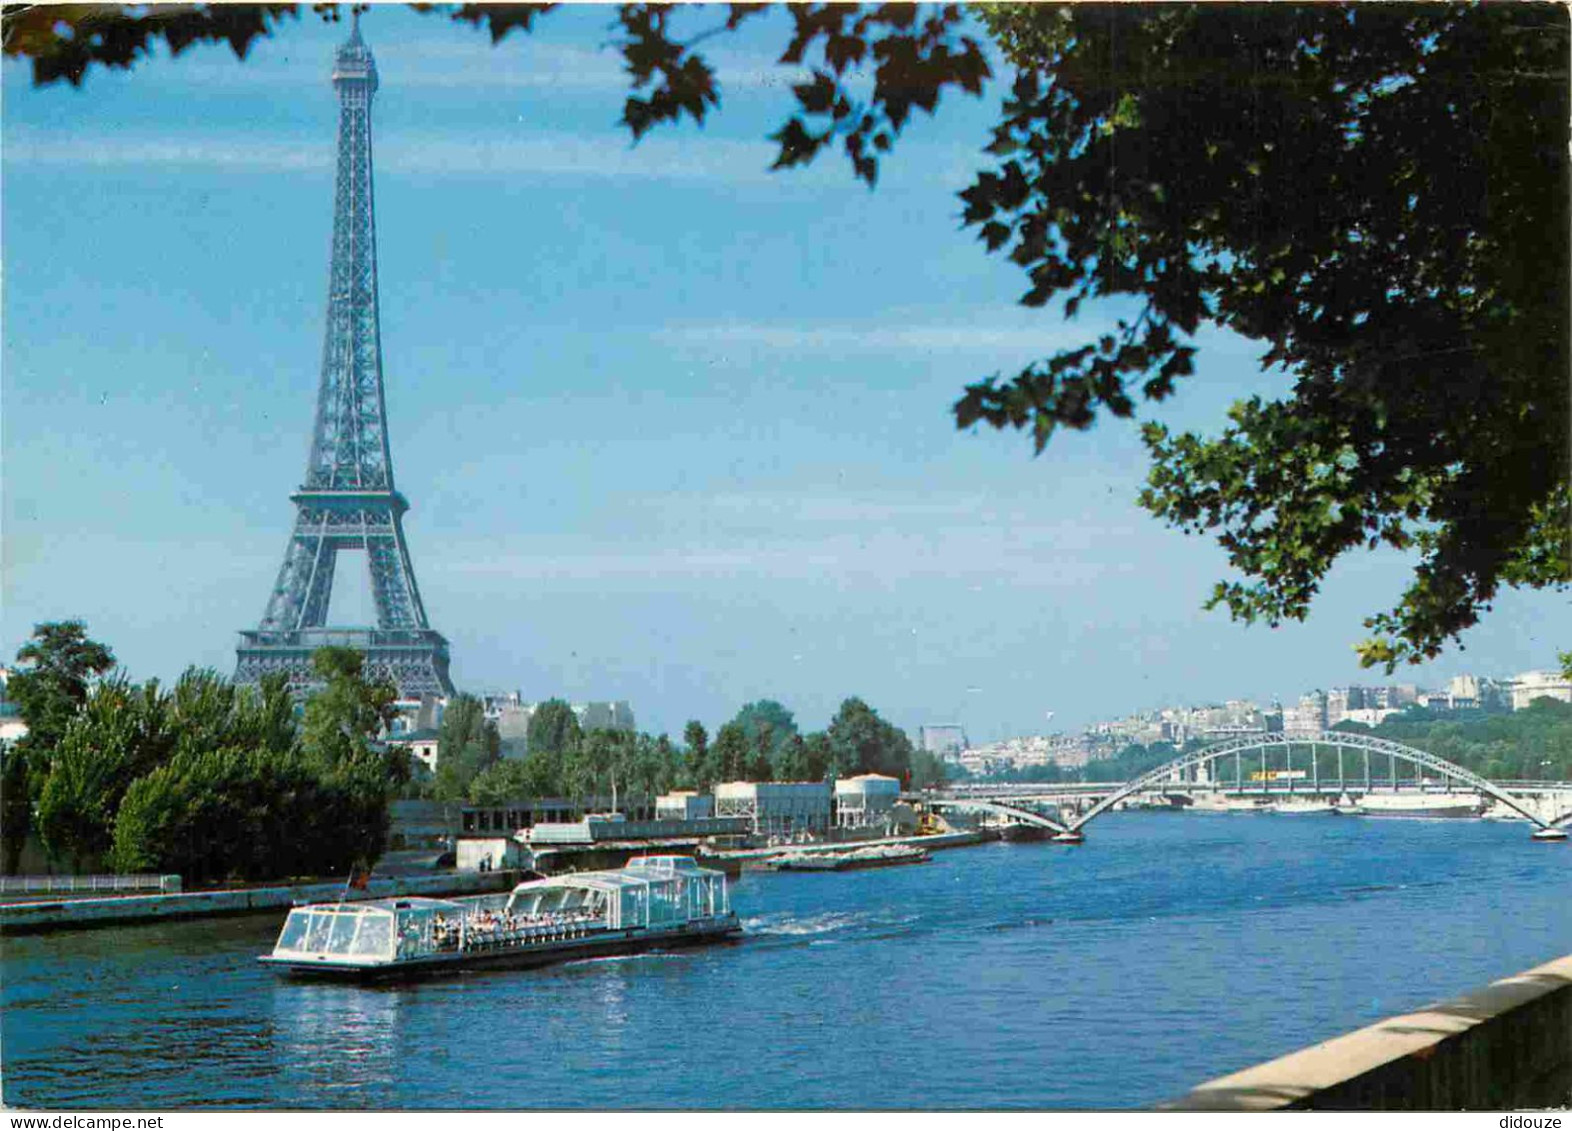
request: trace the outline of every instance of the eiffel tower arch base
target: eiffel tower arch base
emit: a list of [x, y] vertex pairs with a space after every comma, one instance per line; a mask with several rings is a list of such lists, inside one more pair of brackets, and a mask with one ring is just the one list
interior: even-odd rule
[[390, 631], [370, 629], [333, 628], [295, 631], [244, 631], [237, 655], [236, 683], [257, 684], [266, 675], [281, 672], [287, 674], [292, 694], [301, 698], [323, 682], [313, 669], [312, 658], [317, 649], [330, 646], [350, 647], [364, 654], [363, 674], [367, 680], [387, 679], [397, 688], [400, 698], [413, 699], [426, 694], [449, 698], [454, 692], [449, 673], [448, 642], [435, 630]]

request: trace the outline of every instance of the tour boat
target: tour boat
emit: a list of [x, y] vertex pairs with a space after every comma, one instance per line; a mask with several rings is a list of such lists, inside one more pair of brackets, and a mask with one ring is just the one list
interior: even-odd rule
[[289, 974], [358, 980], [411, 977], [455, 969], [534, 966], [578, 958], [609, 956], [717, 942], [739, 935], [742, 927], [730, 905], [725, 876], [678, 855], [637, 858], [621, 870], [575, 873], [520, 883], [500, 906], [496, 896], [446, 900], [413, 897], [302, 906], [290, 911], [272, 952], [258, 960]]

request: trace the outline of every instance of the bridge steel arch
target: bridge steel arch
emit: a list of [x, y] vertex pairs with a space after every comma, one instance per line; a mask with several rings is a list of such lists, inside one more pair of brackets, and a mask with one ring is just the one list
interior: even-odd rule
[[1013, 817], [1026, 823], [1033, 824], [1050, 829], [1057, 833], [1065, 833], [1071, 831], [1065, 825], [1031, 810], [1010, 805], [1004, 803], [960, 798], [939, 798], [923, 797], [924, 804], [934, 808], [958, 808], [973, 809]]
[[1548, 822], [1529, 810], [1510, 793], [1468, 770], [1430, 753], [1382, 738], [1336, 731], [1321, 731], [1309, 734], [1289, 736], [1281, 733], [1269, 733], [1228, 739], [1186, 754], [1126, 782], [1070, 823], [1068, 832], [1076, 833], [1089, 822], [1130, 796], [1162, 784], [1175, 773], [1210, 762], [1218, 758], [1269, 747], [1295, 745], [1328, 745], [1389, 755], [1450, 777], [1505, 804], [1542, 829], [1550, 829], [1556, 824], [1572, 818], [1570, 813], [1554, 822]]

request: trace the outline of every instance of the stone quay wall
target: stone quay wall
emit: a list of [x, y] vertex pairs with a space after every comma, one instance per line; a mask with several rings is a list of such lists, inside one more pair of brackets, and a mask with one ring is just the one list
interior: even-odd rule
[[411, 895], [430, 896], [481, 894], [511, 890], [521, 878], [517, 872], [490, 871], [482, 873], [371, 877], [365, 889], [346, 889], [345, 881], [152, 895], [57, 900], [0, 906], [0, 934], [17, 934], [285, 909], [299, 903], [367, 900]]
[[1481, 1111], [1572, 1107], [1572, 959], [1569, 955], [1453, 999], [1396, 1017], [1205, 1084], [1160, 1108], [1166, 1110], [1255, 1111], [1287, 1109]]

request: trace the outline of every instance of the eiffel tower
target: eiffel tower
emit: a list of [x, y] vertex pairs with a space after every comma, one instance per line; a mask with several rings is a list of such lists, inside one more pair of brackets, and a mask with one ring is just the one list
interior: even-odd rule
[[[361, 37], [357, 13], [350, 36], [336, 54], [332, 80], [340, 101], [333, 234], [325, 341], [315, 423], [304, 483], [290, 498], [297, 508], [295, 528], [259, 628], [240, 632], [236, 683], [254, 683], [269, 672], [286, 671], [297, 694], [319, 681], [311, 667], [312, 652], [325, 645], [350, 646], [364, 653], [366, 676], [390, 678], [402, 698], [452, 695], [447, 640], [428, 626], [401, 521], [409, 503], [395, 488], [386, 424], [379, 326], [371, 146], [371, 101], [379, 83], [373, 56]], [[328, 617], [337, 553], [346, 549], [365, 551], [377, 619], [376, 627], [328, 627]]]

